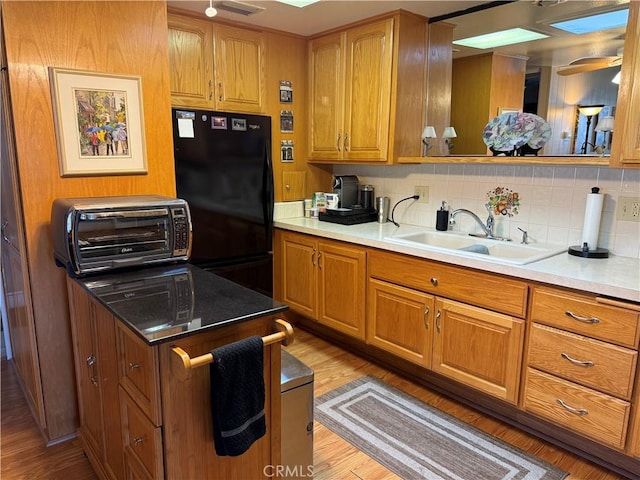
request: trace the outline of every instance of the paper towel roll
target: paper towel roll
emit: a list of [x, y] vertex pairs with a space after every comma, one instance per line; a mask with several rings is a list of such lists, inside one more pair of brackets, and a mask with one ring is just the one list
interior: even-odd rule
[[603, 204], [604, 195], [599, 192], [599, 187], [592, 187], [592, 193], [587, 195], [582, 238], [582, 244], [587, 244], [589, 252], [597, 249], [598, 238]]

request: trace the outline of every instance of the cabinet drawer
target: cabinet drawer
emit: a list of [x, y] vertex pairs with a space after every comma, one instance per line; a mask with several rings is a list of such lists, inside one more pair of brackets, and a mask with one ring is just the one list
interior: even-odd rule
[[630, 400], [633, 387], [633, 381], [637, 360], [637, 352], [622, 347], [537, 324], [533, 324], [531, 331], [528, 360], [529, 365], [625, 399]]
[[125, 326], [118, 325], [118, 334], [119, 382], [156, 426], [161, 426], [159, 379], [157, 353], [156, 348], [147, 345]]
[[630, 403], [528, 367], [523, 408], [527, 411], [545, 418], [555, 423], [573, 430], [604, 444], [621, 450], [624, 446], [630, 407]]
[[449, 266], [409, 256], [400, 255], [377, 251], [371, 251], [368, 257], [369, 276], [384, 280], [411, 288], [461, 301], [503, 313], [523, 318], [525, 314], [528, 288], [526, 283], [507, 278], [499, 275], [492, 275], [463, 268]]
[[121, 387], [120, 392], [120, 399], [122, 419], [122, 433], [125, 455], [127, 459], [127, 468], [131, 473], [131, 464], [137, 464], [138, 469], [142, 468], [149, 478], [160, 479], [164, 477], [163, 466], [162, 433], [161, 428], [154, 425], [125, 391]]
[[600, 304], [592, 297], [571, 292], [541, 288], [534, 288], [532, 298], [531, 321], [543, 323], [602, 340], [637, 349], [639, 336], [640, 313], [622, 308]]

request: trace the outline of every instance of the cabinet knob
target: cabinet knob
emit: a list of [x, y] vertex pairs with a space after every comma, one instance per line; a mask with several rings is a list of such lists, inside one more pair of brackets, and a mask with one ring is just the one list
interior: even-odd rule
[[438, 286], [438, 279], [435, 277], [434, 277], [430, 279], [430, 283], [434, 286]]
[[286, 184], [285, 187], [286, 190], [291, 190], [291, 186], [290, 184]]
[[131, 363], [130, 361], [129, 365], [129, 369], [132, 370], [132, 371], [137, 369], [140, 368], [141, 365], [137, 363]]
[[137, 437], [135, 438], [134, 438], [132, 443], [133, 443], [134, 446], [137, 446], [144, 442], [145, 438], [143, 437]]

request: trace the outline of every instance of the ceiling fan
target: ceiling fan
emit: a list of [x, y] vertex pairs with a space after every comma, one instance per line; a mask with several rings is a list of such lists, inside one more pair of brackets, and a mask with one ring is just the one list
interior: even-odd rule
[[557, 74], [561, 76], [571, 75], [591, 71], [618, 66], [620, 66], [622, 62], [622, 54], [620, 51], [619, 54], [614, 56], [598, 56], [582, 57], [572, 61], [567, 65], [558, 69]]

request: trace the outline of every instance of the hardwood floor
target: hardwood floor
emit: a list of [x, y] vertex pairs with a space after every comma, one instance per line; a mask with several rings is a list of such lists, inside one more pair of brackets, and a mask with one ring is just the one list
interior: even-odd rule
[[[286, 349], [300, 359], [315, 371], [314, 391], [317, 396], [364, 375], [376, 376], [419, 399], [517, 447], [543, 459], [570, 473], [568, 480], [615, 480], [621, 477], [547, 443], [411, 382], [385, 369], [364, 360], [301, 329], [296, 327], [296, 341]], [[2, 380], [1, 407], [0, 478], [4, 480], [40, 479], [55, 480], [94, 480], [96, 477], [76, 440], [46, 448], [26, 405], [12, 368], [6, 360], [2, 359], [1, 372]], [[314, 434], [314, 479], [319, 480], [386, 480], [399, 478], [320, 424], [316, 422]]]

